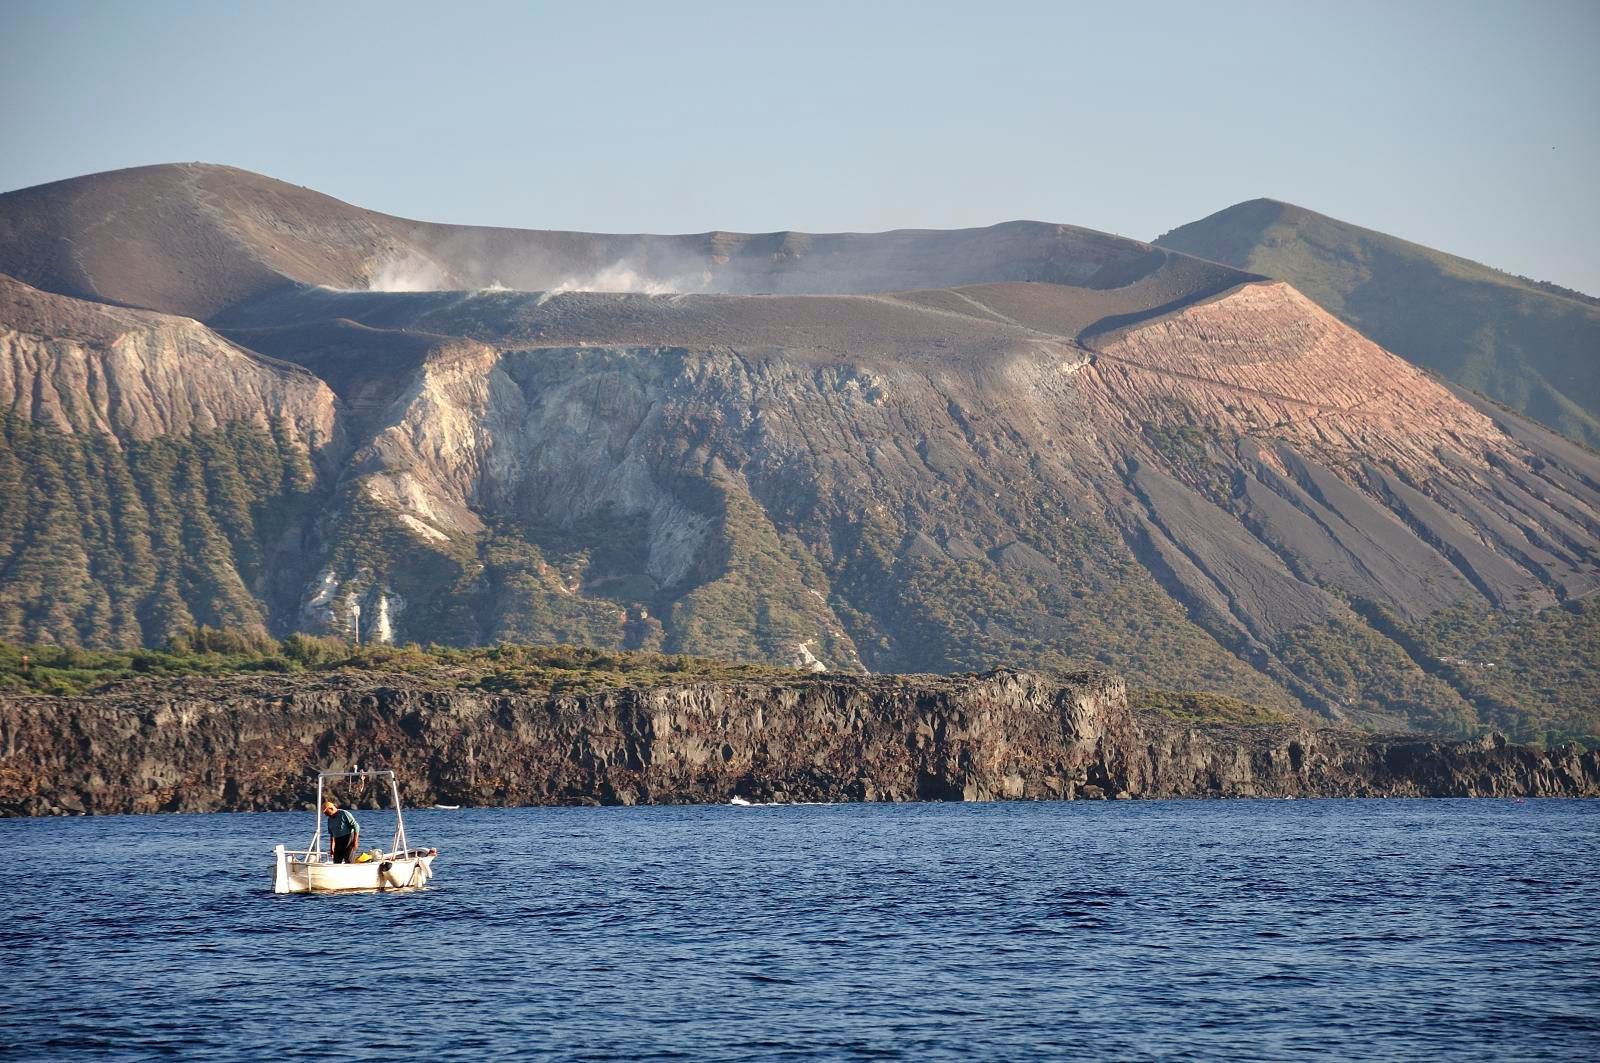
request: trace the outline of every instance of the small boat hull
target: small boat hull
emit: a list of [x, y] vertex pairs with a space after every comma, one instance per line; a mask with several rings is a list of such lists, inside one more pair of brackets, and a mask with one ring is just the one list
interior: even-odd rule
[[[290, 850], [280, 843], [275, 848], [274, 893], [303, 893], [388, 892], [423, 888], [433, 876], [432, 863], [439, 850], [432, 848], [413, 848], [407, 841], [396, 772], [388, 768], [363, 770], [353, 767], [348, 770], [318, 771], [316, 779], [316, 801], [312, 809], [317, 826], [306, 849]], [[334, 863], [323, 846], [322, 812], [330, 815], [338, 808], [325, 787], [331, 781], [352, 785], [365, 794], [374, 781], [388, 790], [395, 831], [387, 850], [375, 846], [354, 863]], [[376, 809], [380, 806], [373, 800], [370, 807]], [[375, 800], [379, 795], [366, 794]]]
[[319, 893], [408, 890], [423, 887], [432, 877], [432, 865], [435, 855], [423, 850], [391, 855], [361, 863], [336, 863], [304, 860], [279, 848], [276, 853], [277, 865], [274, 887], [275, 893]]

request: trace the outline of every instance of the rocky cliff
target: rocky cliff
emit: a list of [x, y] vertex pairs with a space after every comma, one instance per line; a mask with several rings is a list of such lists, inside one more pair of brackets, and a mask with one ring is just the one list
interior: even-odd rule
[[0, 814], [32, 814], [285, 809], [304, 805], [309, 772], [358, 764], [397, 768], [409, 802], [487, 805], [722, 802], [737, 796], [754, 801], [875, 801], [1257, 796], [1600, 796], [1600, 753], [1522, 749], [1495, 737], [1469, 743], [1365, 735], [1295, 726], [1203, 728], [1130, 711], [1122, 679], [1102, 672], [1055, 677], [999, 670], [979, 676], [817, 677], [627, 689], [576, 697], [497, 695], [363, 677], [234, 679], [128, 684], [99, 696], [0, 698]]

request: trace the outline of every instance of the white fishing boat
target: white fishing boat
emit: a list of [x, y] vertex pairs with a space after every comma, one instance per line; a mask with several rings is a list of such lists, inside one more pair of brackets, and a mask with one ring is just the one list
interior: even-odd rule
[[[355, 770], [346, 772], [320, 772], [317, 779], [316, 828], [309, 845], [304, 850], [289, 850], [280, 843], [274, 851], [276, 861], [274, 893], [314, 893], [360, 891], [389, 891], [421, 888], [433, 877], [432, 864], [438, 849], [413, 848], [408, 845], [396, 776], [392, 770]], [[376, 848], [357, 854], [350, 863], [333, 863], [331, 851], [323, 849], [324, 836], [322, 811], [326, 781], [335, 779], [358, 780], [363, 787], [373, 782], [387, 782], [395, 821], [395, 831], [388, 851]]]

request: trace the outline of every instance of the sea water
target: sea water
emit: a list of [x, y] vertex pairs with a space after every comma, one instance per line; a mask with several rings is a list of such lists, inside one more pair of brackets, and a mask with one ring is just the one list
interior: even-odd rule
[[[440, 848], [433, 887], [406, 895], [282, 896], [271, 894], [273, 844], [304, 845], [313, 827], [311, 813], [0, 820], [0, 1053], [26, 1058], [615, 1059], [1600, 1059], [1600, 802], [1482, 800], [1036, 803], [414, 811], [407, 819], [411, 842]], [[386, 829], [376, 814], [362, 813], [365, 845]]]

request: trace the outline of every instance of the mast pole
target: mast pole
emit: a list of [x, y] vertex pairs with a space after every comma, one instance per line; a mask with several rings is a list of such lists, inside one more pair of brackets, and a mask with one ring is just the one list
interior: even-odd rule
[[396, 851], [402, 853], [408, 850], [408, 844], [406, 840], [402, 809], [398, 791], [397, 778], [392, 770], [390, 774], [391, 794], [396, 816], [397, 825], [396, 842]]
[[320, 856], [320, 838], [322, 826], [322, 815], [321, 810], [323, 806], [324, 780], [323, 773], [319, 771], [317, 782], [317, 794], [316, 803], [313, 809], [315, 828], [308, 857]]

